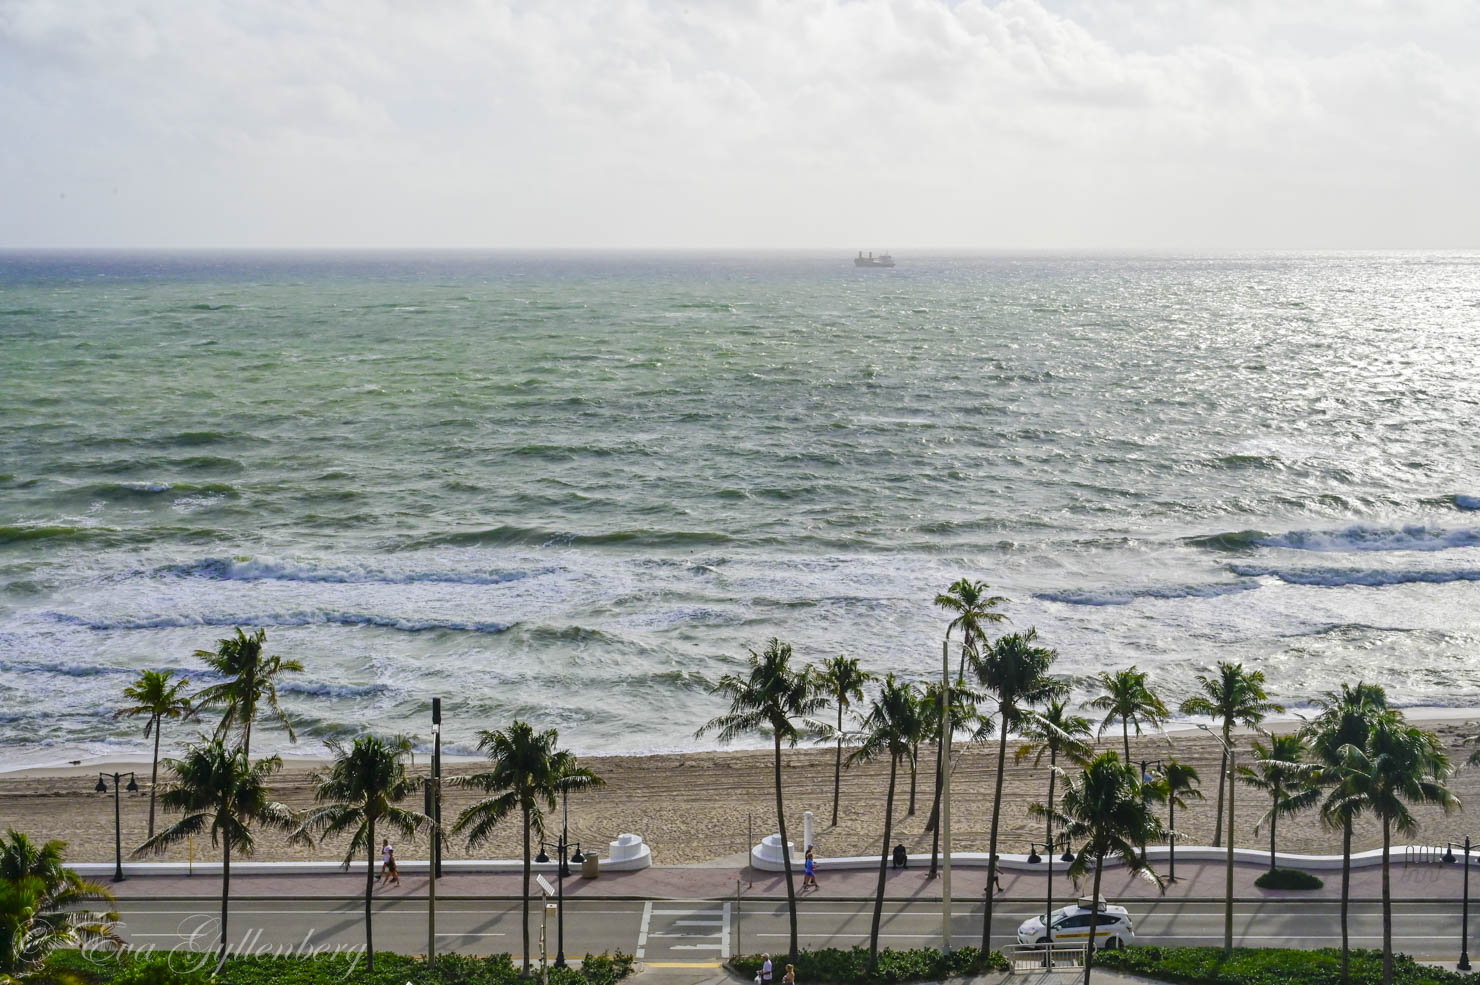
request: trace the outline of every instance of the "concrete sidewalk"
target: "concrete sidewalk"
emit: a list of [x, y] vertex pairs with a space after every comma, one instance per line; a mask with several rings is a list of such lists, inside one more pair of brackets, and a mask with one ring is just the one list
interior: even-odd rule
[[[603, 873], [592, 881], [574, 875], [564, 881], [568, 898], [707, 899], [735, 898], [738, 889], [744, 899], [785, 899], [785, 876], [746, 868], [703, 866], [654, 866], [640, 871]], [[1164, 893], [1151, 883], [1132, 876], [1119, 866], [1106, 865], [1101, 893], [1110, 899], [1165, 898], [1192, 900], [1224, 899], [1226, 867], [1211, 862], [1178, 862], [1178, 882], [1167, 885]], [[364, 895], [363, 873], [299, 874], [232, 872], [233, 898], [352, 898]], [[1462, 892], [1463, 866], [1439, 863], [1392, 865], [1392, 892], [1395, 899], [1458, 901]], [[120, 884], [99, 879], [121, 898], [209, 898], [220, 893], [220, 875], [202, 872], [193, 876], [133, 875]], [[455, 873], [439, 878], [436, 891], [441, 898], [517, 898], [522, 894], [520, 873]], [[794, 874], [800, 898], [872, 899], [877, 888], [877, 871], [857, 870], [828, 871], [825, 858], [819, 864], [819, 889], [800, 893], [801, 873]], [[1241, 900], [1338, 900], [1341, 873], [1322, 873], [1324, 889], [1308, 892], [1262, 890], [1253, 883], [1265, 870], [1261, 865], [1235, 865], [1234, 896]], [[939, 899], [941, 881], [927, 879], [925, 867], [888, 871], [885, 893], [891, 899]], [[1040, 901], [1045, 896], [1047, 865], [1040, 871], [1002, 873], [1003, 899]], [[986, 880], [984, 868], [953, 870], [953, 897], [963, 902], [982, 898]], [[1352, 872], [1351, 897], [1355, 901], [1381, 899], [1381, 868], [1364, 868]], [[376, 888], [377, 897], [422, 897], [427, 891], [427, 877], [407, 873], [398, 888]], [[1089, 880], [1076, 888], [1055, 865], [1054, 897], [1067, 899], [1090, 892]]]

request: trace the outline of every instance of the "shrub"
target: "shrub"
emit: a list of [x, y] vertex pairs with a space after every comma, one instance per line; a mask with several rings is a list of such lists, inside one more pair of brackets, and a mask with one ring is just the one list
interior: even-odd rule
[[[999, 952], [991, 952], [983, 966], [978, 967], [979, 949], [967, 946], [947, 954], [928, 948], [899, 951], [884, 949], [879, 952], [877, 968], [872, 975], [868, 972], [869, 952], [866, 947], [858, 946], [847, 950], [833, 948], [801, 951], [796, 962], [798, 979], [811, 985], [894, 985], [900, 983], [922, 981], [941, 981], [948, 977], [964, 975], [976, 970], [1006, 971], [1009, 967], [1006, 960]], [[754, 980], [763, 961], [758, 954], [732, 958], [729, 965], [746, 978]], [[779, 983], [786, 962], [784, 956], [773, 958], [774, 980]]]
[[1323, 887], [1323, 882], [1319, 877], [1301, 870], [1282, 868], [1275, 868], [1264, 873], [1255, 880], [1256, 886], [1266, 889], [1279, 890], [1315, 890]]
[[[1301, 950], [1266, 948], [1235, 948], [1230, 958], [1224, 962], [1221, 947], [1181, 947], [1139, 946], [1115, 951], [1097, 951], [1095, 961], [1097, 966], [1111, 968], [1170, 982], [1203, 985], [1284, 985], [1295, 982], [1305, 985], [1340, 985], [1340, 949]], [[1418, 963], [1409, 956], [1395, 955], [1395, 985], [1453, 985], [1475, 982], [1473, 977]], [[1350, 985], [1378, 985], [1382, 980], [1382, 956], [1379, 950], [1352, 950]]]

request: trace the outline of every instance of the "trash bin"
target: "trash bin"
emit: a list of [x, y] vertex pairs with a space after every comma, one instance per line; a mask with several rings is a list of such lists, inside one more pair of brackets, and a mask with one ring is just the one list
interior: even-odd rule
[[597, 878], [599, 870], [599, 859], [596, 853], [592, 852], [584, 855], [581, 865], [581, 878], [586, 879], [592, 879]]

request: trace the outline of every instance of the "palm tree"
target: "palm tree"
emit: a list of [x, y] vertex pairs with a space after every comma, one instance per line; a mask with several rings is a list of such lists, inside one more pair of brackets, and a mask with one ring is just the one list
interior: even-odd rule
[[1177, 835], [1175, 825], [1175, 809], [1179, 807], [1186, 809], [1192, 800], [1205, 800], [1204, 796], [1196, 786], [1201, 782], [1195, 767], [1169, 757], [1163, 764], [1159, 776], [1152, 784], [1149, 791], [1152, 799], [1168, 805], [1167, 833], [1169, 848], [1169, 867], [1168, 882], [1175, 882], [1175, 842]]
[[[997, 869], [997, 850], [1007, 739], [1009, 729], [1019, 729], [1028, 721], [1039, 717], [1029, 706], [1043, 704], [1067, 692], [1067, 685], [1061, 680], [1050, 675], [1049, 670], [1057, 655], [1055, 651], [1036, 645], [1036, 630], [1031, 628], [1027, 632], [1004, 635], [972, 661], [972, 668], [981, 687], [995, 702], [1000, 733], [991, 827], [989, 835], [988, 886], [994, 885]], [[985, 901], [981, 951], [983, 955], [990, 953], [990, 936], [994, 896], [988, 891]]]
[[222, 718], [216, 733], [217, 738], [224, 738], [233, 728], [240, 727], [242, 733], [241, 750], [244, 756], [249, 755], [252, 728], [261, 704], [265, 703], [268, 714], [284, 727], [291, 742], [296, 740], [292, 727], [278, 700], [277, 682], [286, 672], [302, 672], [301, 662], [263, 654], [266, 637], [265, 630], [259, 629], [249, 636], [237, 627], [234, 637], [219, 640], [215, 651], [197, 650], [194, 655], [203, 660], [212, 672], [225, 678], [221, 683], [206, 687], [193, 697], [198, 707], [222, 709]]
[[558, 732], [554, 728], [537, 733], [529, 724], [517, 720], [505, 731], [479, 731], [478, 749], [490, 759], [490, 771], [459, 777], [453, 782], [491, 795], [461, 811], [453, 827], [455, 833], [467, 833], [470, 848], [485, 841], [499, 823], [516, 814], [521, 818], [523, 838], [523, 975], [527, 977], [531, 968], [529, 911], [532, 833], [544, 837], [544, 810], [554, 810], [560, 792], [587, 789], [602, 785], [604, 781], [588, 768], [580, 766], [572, 753], [558, 748]]
[[1087, 703], [1084, 707], [1107, 712], [1098, 730], [1101, 738], [1113, 722], [1118, 719], [1122, 727], [1125, 761], [1130, 764], [1129, 729], [1133, 725], [1137, 735], [1142, 734], [1142, 724], [1155, 727], [1166, 721], [1169, 711], [1150, 686], [1147, 672], [1140, 671], [1134, 666], [1114, 673], [1102, 672], [1098, 675], [1098, 683], [1105, 693]]
[[1228, 770], [1228, 749], [1232, 747], [1232, 730], [1237, 724], [1256, 729], [1269, 713], [1283, 712], [1285, 708], [1269, 699], [1265, 689], [1265, 674], [1261, 671], [1246, 671], [1241, 663], [1219, 661], [1216, 676], [1198, 675], [1197, 680], [1203, 692], [1182, 702], [1179, 709], [1182, 715], [1206, 716], [1221, 726], [1224, 748], [1220, 770], [1216, 812], [1214, 846], [1221, 845], [1224, 816], [1225, 775]]
[[1319, 767], [1318, 780], [1328, 793], [1320, 808], [1321, 820], [1330, 828], [1341, 830], [1343, 858], [1340, 917], [1342, 932], [1341, 981], [1349, 979], [1349, 900], [1351, 852], [1354, 823], [1364, 806], [1359, 790], [1359, 779], [1349, 764], [1344, 751], [1348, 748], [1365, 749], [1373, 721], [1387, 709], [1386, 695], [1382, 686], [1359, 683], [1354, 686], [1343, 684], [1340, 691], [1328, 692], [1315, 700], [1320, 713], [1302, 729], [1302, 735]]
[[898, 681], [892, 673], [885, 678], [881, 692], [864, 721], [864, 737], [861, 745], [849, 758], [849, 763], [870, 761], [887, 754], [890, 764], [889, 783], [887, 788], [883, 838], [870, 939], [870, 972], [877, 967], [879, 934], [892, 835], [892, 822], [897, 773], [900, 760], [911, 758], [915, 747], [926, 728], [918, 695], [911, 684]]
[[840, 780], [843, 761], [842, 751], [843, 739], [843, 718], [852, 701], [862, 701], [864, 685], [873, 679], [873, 675], [860, 669], [858, 659], [840, 655], [824, 661], [820, 678], [822, 690], [837, 704], [836, 746], [832, 826], [837, 827], [840, 795]]
[[165, 810], [185, 815], [137, 848], [133, 854], [161, 853], [169, 846], [209, 831], [212, 845], [221, 848], [223, 862], [220, 931], [220, 952], [216, 970], [219, 974], [227, 955], [231, 857], [234, 851], [248, 858], [255, 850], [254, 826], [271, 827], [291, 831], [295, 826], [294, 814], [285, 805], [269, 800], [268, 778], [282, 767], [281, 761], [276, 755], [251, 763], [242, 749], [228, 749], [219, 738], [189, 747], [182, 758], [164, 761], [175, 778], [159, 796]]
[[1298, 735], [1272, 736], [1268, 747], [1256, 739], [1252, 744], [1253, 766], [1239, 766], [1238, 779], [1246, 785], [1265, 792], [1271, 797], [1272, 806], [1255, 826], [1256, 834], [1260, 825], [1268, 821], [1270, 833], [1270, 872], [1276, 869], [1276, 829], [1279, 816], [1295, 814], [1317, 804], [1321, 790], [1314, 784], [1315, 766], [1301, 762], [1305, 751], [1304, 745]]
[[[980, 643], [985, 637], [985, 625], [1002, 622], [1007, 618], [1004, 614], [992, 611], [995, 607], [1008, 601], [1004, 596], [987, 596], [989, 586], [984, 582], [973, 582], [966, 578], [961, 578], [935, 597], [934, 604], [947, 610], [953, 617], [947, 627], [946, 639], [948, 643], [953, 631], [960, 630], [961, 650], [956, 686], [964, 686], [966, 668], [970, 655], [976, 653]], [[946, 735], [937, 746], [935, 777], [936, 781], [931, 814], [924, 829], [935, 833], [930, 878], [934, 878], [936, 871], [935, 859], [939, 837], [937, 832], [944, 781], [944, 765], [945, 743], [952, 738]], [[940, 695], [937, 691], [935, 697], [939, 701]]]
[[135, 683], [124, 687], [123, 697], [135, 703], [116, 712], [114, 718], [148, 715], [143, 735], [147, 740], [153, 731], [154, 744], [151, 768], [150, 801], [147, 836], [152, 838], [155, 832], [155, 814], [160, 738], [163, 720], [188, 718], [194, 714], [190, 698], [182, 693], [189, 679], [172, 680], [172, 672], [145, 670]]
[[729, 712], [711, 720], [697, 731], [698, 737], [714, 729], [723, 743], [745, 734], [769, 735], [773, 741], [774, 780], [778, 829], [786, 883], [790, 925], [789, 952], [794, 963], [798, 953], [798, 924], [791, 852], [786, 832], [782, 790], [781, 751], [783, 743], [794, 747], [802, 736], [795, 719], [810, 717], [826, 706], [826, 698], [820, 695], [812, 675], [805, 670], [799, 672], [791, 670], [792, 647], [773, 637], [763, 652], [749, 651], [749, 672], [745, 675], [725, 674], [711, 691], [730, 698]]
[[375, 879], [376, 823], [383, 822], [408, 839], [434, 822], [427, 815], [396, 806], [418, 787], [418, 780], [407, 775], [405, 762], [412, 752], [410, 739], [400, 735], [388, 741], [375, 736], [365, 736], [355, 739], [349, 750], [333, 739], [328, 743], [334, 755], [334, 764], [326, 774], [315, 774], [315, 801], [321, 806], [307, 814], [292, 838], [309, 843], [352, 831], [342, 865], [347, 871], [356, 855], [363, 851], [367, 863], [364, 905], [367, 965], [373, 972], [374, 956], [371, 906]]
[[53, 951], [101, 939], [122, 946], [112, 927], [118, 913], [89, 910], [85, 905], [92, 902], [115, 903], [113, 895], [103, 885], [85, 880], [62, 864], [66, 842], [55, 840], [38, 845], [22, 833], [10, 828], [0, 843], [0, 982], [19, 982], [39, 970]]
[[[1029, 810], [1038, 815], [1048, 815], [1069, 841], [1083, 844], [1067, 871], [1071, 878], [1079, 880], [1094, 868], [1092, 900], [1099, 901], [1104, 858], [1118, 855], [1132, 872], [1160, 886], [1161, 882], [1149, 865], [1142, 845], [1162, 838], [1167, 832], [1145, 802], [1136, 768], [1129, 764], [1122, 764], [1113, 750], [1096, 757], [1079, 774], [1067, 777], [1059, 811], [1050, 811], [1044, 804], [1034, 804]], [[1084, 977], [1085, 985], [1090, 983], [1098, 918], [1097, 904], [1091, 917]]]
[[[1035, 768], [1041, 766], [1045, 753], [1049, 759], [1049, 782], [1046, 806], [1049, 813], [1055, 809], [1055, 782], [1057, 778], [1057, 759], [1062, 754], [1081, 767], [1091, 757], [1093, 726], [1088, 718], [1070, 713], [1067, 701], [1062, 698], [1051, 698], [1037, 715], [1025, 721], [1021, 729], [1022, 737], [1027, 740], [1020, 745], [1015, 755], [1015, 761], [1019, 763], [1031, 756]], [[1053, 844], [1052, 816], [1046, 818], [1046, 843]]]
[[1394, 970], [1392, 943], [1392, 904], [1390, 878], [1390, 852], [1392, 831], [1407, 835], [1416, 832], [1419, 824], [1408, 808], [1409, 804], [1438, 805], [1448, 812], [1459, 807], [1458, 798], [1444, 785], [1452, 769], [1437, 735], [1406, 722], [1400, 712], [1389, 710], [1374, 718], [1365, 750], [1349, 745], [1343, 748], [1343, 758], [1355, 781], [1357, 795], [1382, 823], [1383, 985], [1392, 985]]

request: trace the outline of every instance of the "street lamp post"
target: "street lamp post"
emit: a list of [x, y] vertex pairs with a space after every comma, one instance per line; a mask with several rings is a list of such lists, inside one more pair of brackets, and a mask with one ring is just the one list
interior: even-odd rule
[[[559, 840], [555, 843], [540, 842], [540, 851], [534, 861], [544, 864], [551, 861], [548, 850], [553, 849], [558, 853], [559, 863], [557, 871], [557, 953], [554, 966], [558, 968], [567, 967], [563, 949], [563, 879], [570, 875], [569, 861], [580, 865], [585, 859], [578, 842], [571, 843], [568, 839], [568, 824], [567, 791], [562, 788], [562, 826]], [[574, 847], [574, 851], [567, 860], [567, 851]]]
[[[1162, 759], [1150, 760], [1142, 759], [1140, 763], [1141, 775], [1141, 796], [1143, 808], [1146, 804], [1152, 779], [1151, 768], [1160, 770], [1164, 767]], [[1141, 847], [1144, 854], [1145, 848], [1144, 842]]]
[[[1051, 930], [1053, 881], [1054, 852], [1062, 848], [1064, 852], [1063, 861], [1072, 861], [1073, 856], [1070, 850], [1067, 838], [1060, 837], [1057, 841], [1051, 840], [1045, 843], [1031, 843], [1029, 856], [1027, 860], [1029, 864], [1036, 864], [1046, 857], [1048, 874], [1044, 920], [1044, 932], [1047, 943], [1045, 949], [1045, 967], [1051, 968], [1051, 949], [1052, 945]], [[1040, 848], [1044, 851], [1042, 857], [1037, 853]]]
[[122, 775], [127, 775], [129, 779], [126, 790], [132, 793], [140, 792], [133, 771], [126, 774], [115, 772], [110, 774], [100, 773], [94, 792], [107, 793], [106, 780], [111, 776], [115, 798], [115, 867], [114, 882], [124, 881], [125, 877], [122, 866], [121, 843], [121, 825], [120, 784]]
[[1461, 937], [1461, 952], [1457, 966], [1457, 970], [1467, 972], [1472, 969], [1468, 954], [1468, 936], [1469, 932], [1468, 915], [1468, 903], [1469, 899], [1468, 886], [1469, 859], [1472, 848], [1471, 838], [1467, 835], [1462, 845], [1452, 842], [1447, 845], [1444, 861], [1451, 864], [1456, 861], [1454, 850], [1459, 847], [1464, 853], [1464, 865]]
[[1228, 841], [1227, 846], [1224, 951], [1224, 959], [1231, 957], [1232, 945], [1234, 862], [1234, 794], [1236, 772], [1235, 747], [1226, 741], [1208, 725], [1198, 723], [1197, 727], [1216, 739], [1228, 757]]

